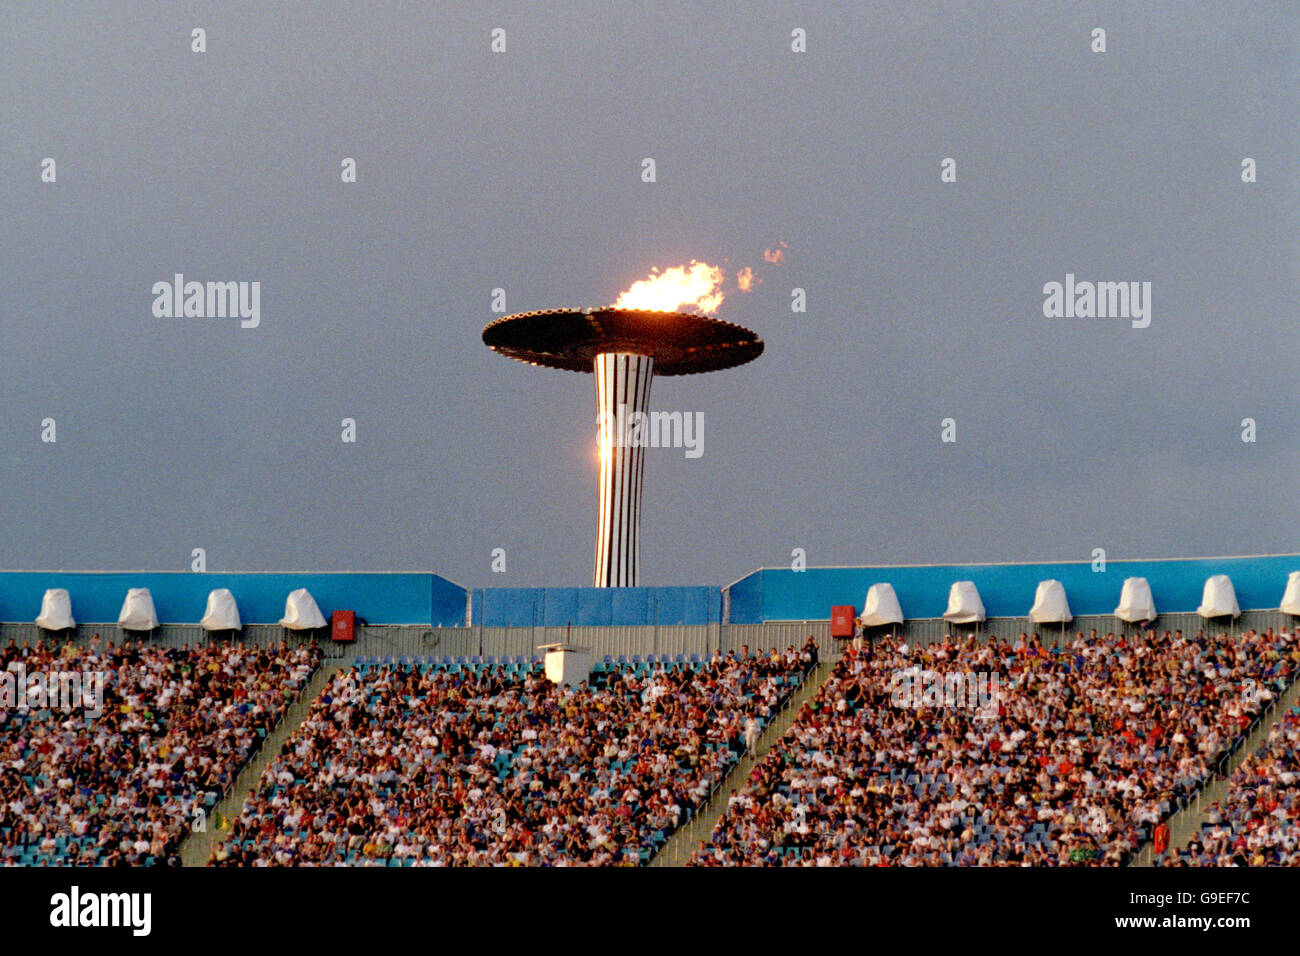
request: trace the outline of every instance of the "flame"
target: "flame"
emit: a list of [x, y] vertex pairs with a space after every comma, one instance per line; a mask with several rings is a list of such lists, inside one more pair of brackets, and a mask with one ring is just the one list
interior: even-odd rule
[[[726, 277], [723, 268], [692, 259], [688, 265], [674, 267], [661, 271], [656, 267], [649, 278], [638, 280], [618, 296], [613, 308], [661, 311], [684, 311], [695, 308], [702, 314], [713, 314], [723, 302], [726, 294], [722, 286]], [[736, 289], [745, 294], [757, 287], [763, 280], [747, 265], [736, 273]], [[777, 249], [764, 251], [764, 261], [778, 265], [784, 262], [786, 243], [782, 241]]]
[[673, 267], [660, 272], [657, 268], [652, 270], [651, 277], [636, 282], [619, 296], [614, 304], [614, 308], [639, 309], [662, 311], [682, 311], [686, 308], [695, 308], [705, 314], [715, 312], [725, 298], [721, 287], [725, 275], [722, 268], [691, 259], [688, 266]]

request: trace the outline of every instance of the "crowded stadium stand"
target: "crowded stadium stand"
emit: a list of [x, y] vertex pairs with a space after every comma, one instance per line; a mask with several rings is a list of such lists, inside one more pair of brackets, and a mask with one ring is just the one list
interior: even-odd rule
[[225, 845], [215, 848], [212, 863], [228, 865], [350, 865], [385, 866], [504, 865], [639, 865], [649, 861], [677, 827], [692, 816], [816, 661], [814, 645], [777, 652], [605, 658], [578, 687], [550, 683], [537, 657], [362, 660], [336, 676], [250, 796]]
[[[1290, 631], [1234, 634], [1140, 632], [1128, 637], [1077, 635], [1073, 643], [1050, 650], [1025, 634], [1016, 642], [963, 640], [916, 647], [890, 639], [849, 649], [812, 702], [805, 704], [791, 729], [728, 801], [726, 814], [691, 859], [695, 865], [1119, 865], [1127, 863], [1155, 826], [1188, 802], [1242, 735], [1267, 698], [1287, 688], [1300, 661], [1300, 649]], [[913, 672], [999, 675], [992, 709], [964, 700], [897, 704], [898, 677]]]
[[1271, 729], [1263, 746], [1245, 758], [1229, 778], [1226, 800], [1216, 801], [1207, 809], [1201, 829], [1178, 854], [1172, 865], [1209, 866], [1300, 866], [1300, 707], [1293, 707]]
[[[311, 646], [248, 648], [235, 644], [172, 648], [91, 639], [84, 645], [39, 642], [20, 646], [12, 641], [0, 650], [0, 668], [6, 691], [0, 709], [0, 862], [9, 865], [151, 865], [176, 861], [177, 849], [200, 813], [213, 806], [316, 669], [320, 654]], [[74, 700], [29, 695], [48, 674], [86, 676]], [[86, 686], [98, 683], [98, 694]]]
[[[142, 572], [0, 572], [0, 863], [11, 865], [447, 865], [978, 865], [1120, 865], [1159, 856], [1171, 829], [1182, 845], [1212, 786], [1227, 793], [1196, 840], [1170, 854], [1178, 863], [1296, 862], [1296, 714], [1228, 778], [1244, 752], [1293, 701], [1300, 585], [1296, 556], [1051, 564], [762, 569], [726, 587], [464, 589], [432, 574], [266, 574]], [[100, 675], [103, 706], [14, 696], [26, 674]], [[563, 647], [590, 677], [560, 685], [538, 651]], [[900, 677], [918, 687], [933, 675], [958, 678], [940, 697], [899, 698]], [[953, 584], [966, 596], [952, 609]]]

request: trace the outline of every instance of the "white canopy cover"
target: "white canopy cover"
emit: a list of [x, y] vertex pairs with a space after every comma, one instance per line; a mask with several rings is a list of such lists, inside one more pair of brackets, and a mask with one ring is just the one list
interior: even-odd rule
[[1065, 589], [1060, 581], [1053, 579], [1040, 582], [1037, 587], [1033, 605], [1029, 612], [1029, 618], [1034, 624], [1051, 623], [1068, 623], [1073, 620], [1068, 604]]
[[118, 619], [118, 625], [126, 630], [149, 631], [159, 626], [151, 593], [147, 588], [133, 588], [128, 590]]
[[1300, 617], [1300, 569], [1290, 573], [1284, 595], [1281, 602], [1281, 612]]
[[315, 600], [305, 588], [299, 588], [289, 594], [286, 603], [285, 615], [279, 622], [282, 626], [294, 630], [305, 630], [326, 627], [326, 622]]
[[1130, 623], [1155, 620], [1157, 615], [1149, 583], [1143, 576], [1124, 579], [1119, 604], [1114, 613], [1117, 618]]
[[222, 588], [211, 591], [208, 597], [204, 615], [199, 623], [204, 630], [211, 631], [238, 630], [241, 628], [241, 622], [235, 598], [229, 589]]
[[860, 620], [863, 625], [871, 627], [884, 625], [901, 624], [904, 619], [898, 599], [891, 584], [883, 582], [869, 586]]
[[948, 607], [943, 616], [945, 620], [952, 623], [965, 624], [983, 622], [986, 618], [984, 606], [975, 585], [972, 581], [957, 581], [951, 585]]
[[1227, 575], [1220, 574], [1209, 577], [1204, 586], [1202, 602], [1196, 613], [1206, 619], [1222, 617], [1238, 618], [1241, 614], [1232, 583]]
[[76, 627], [71, 611], [70, 593], [65, 589], [53, 588], [45, 591], [39, 616], [34, 620], [37, 626], [44, 629], [57, 631]]

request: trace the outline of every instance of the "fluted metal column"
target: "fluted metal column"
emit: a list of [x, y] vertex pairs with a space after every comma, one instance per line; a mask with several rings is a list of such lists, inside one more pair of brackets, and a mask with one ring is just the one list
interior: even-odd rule
[[597, 587], [638, 586], [640, 566], [639, 529], [641, 494], [645, 447], [628, 441], [634, 413], [646, 416], [654, 365], [652, 357], [633, 353], [610, 352], [598, 354], [595, 359], [600, 468], [598, 517], [593, 584]]

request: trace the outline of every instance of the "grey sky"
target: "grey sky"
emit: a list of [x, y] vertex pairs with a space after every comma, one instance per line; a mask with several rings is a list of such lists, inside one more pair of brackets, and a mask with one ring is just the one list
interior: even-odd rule
[[[436, 4], [114, 5], [49, 3], [0, 5], [0, 409], [0, 567], [182, 569], [202, 546], [212, 570], [433, 570], [467, 586], [589, 584], [595, 519], [594, 403], [591, 377], [527, 367], [492, 354], [480, 342], [494, 286], [506, 288], [509, 311], [607, 304], [636, 278], [692, 258], [758, 268], [764, 284], [723, 304], [718, 317], [753, 327], [768, 345], [755, 364], [709, 376], [656, 380], [651, 408], [704, 412], [704, 456], [663, 449], [649, 454], [643, 518], [644, 584], [724, 583], [805, 547], [811, 564], [1085, 559], [1098, 546], [1115, 558], [1296, 552], [1300, 330], [1300, 6], [1288, 3], [1042, 4]], [[150, 286], [178, 272], [190, 279], [261, 281], [261, 327], [244, 331], [234, 319], [155, 319]], [[1044, 319], [1042, 285], [1070, 273], [1081, 279], [1152, 282], [1152, 326], [1138, 331], [1122, 319]], [[762, 251], [786, 241], [785, 265], [764, 266]], [[1109, 53], [1089, 52], [1091, 28], [1105, 27]], [[357, 184], [339, 182], [342, 157], [357, 158]], [[341, 418], [357, 419], [358, 443], [339, 442]], [[939, 183], [940, 160], [957, 159], [957, 183]], [[494, 547], [506, 548], [508, 574], [488, 572]], [[793, 286], [807, 289], [808, 313], [790, 313]], [[789, 52], [792, 28], [807, 29], [808, 53]], [[957, 420], [957, 444], [939, 443], [942, 418]], [[641, 158], [656, 158], [658, 183], [640, 182]], [[207, 54], [189, 52], [194, 26], [207, 29]], [[43, 418], [57, 419], [58, 444], [39, 441]], [[507, 53], [489, 52], [490, 30], [507, 30]], [[57, 184], [39, 182], [45, 156], [57, 160]], [[1258, 183], [1241, 183], [1240, 161], [1258, 162]], [[1258, 443], [1239, 440], [1244, 417], [1258, 422]]]

